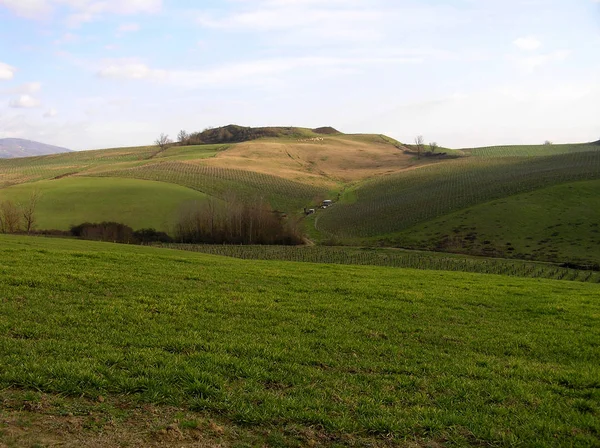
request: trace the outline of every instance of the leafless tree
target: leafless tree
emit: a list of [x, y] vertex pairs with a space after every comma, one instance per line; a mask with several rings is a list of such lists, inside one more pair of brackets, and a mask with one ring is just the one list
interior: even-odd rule
[[21, 215], [18, 206], [9, 200], [0, 203], [0, 233], [15, 233], [20, 230], [21, 220]]
[[178, 134], [178, 142], [183, 145], [187, 143], [189, 136], [185, 130], [180, 130]]
[[172, 143], [172, 141], [169, 137], [168, 135], [162, 133], [159, 137], [155, 142], [155, 143], [159, 148], [162, 151], [166, 150]]
[[418, 135], [415, 139], [415, 149], [417, 154], [417, 158], [420, 159], [422, 153], [424, 148], [424, 139], [422, 135]]
[[544, 145], [552, 145], [553, 143], [553, 142], [549, 140], [545, 140]]
[[434, 154], [438, 146], [437, 142], [430, 142], [429, 145], [431, 154]]
[[21, 205], [21, 214], [23, 218], [23, 222], [25, 231], [29, 234], [35, 228], [36, 222], [36, 218], [35, 213], [37, 205], [41, 196], [40, 192], [38, 190], [34, 190], [31, 194], [29, 200], [26, 204]]

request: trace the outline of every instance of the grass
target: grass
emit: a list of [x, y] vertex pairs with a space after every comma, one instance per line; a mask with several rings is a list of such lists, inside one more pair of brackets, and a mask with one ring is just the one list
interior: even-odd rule
[[600, 188], [600, 179], [559, 185], [500, 199], [465, 209], [418, 225], [390, 238], [390, 242], [406, 247], [448, 250], [465, 253], [489, 255], [516, 258], [525, 258], [561, 262], [569, 261], [584, 264], [600, 264]]
[[64, 396], [127, 397], [147, 404], [180, 406], [203, 416], [217, 416], [227, 424], [269, 431], [268, 446], [309, 445], [309, 440], [292, 439], [284, 428], [313, 428], [328, 435], [328, 445], [355, 445], [359, 439], [378, 444], [413, 442], [451, 446], [483, 445], [490, 446], [595, 446], [600, 434], [600, 310], [598, 285], [488, 275], [387, 268], [239, 260], [180, 251], [76, 241], [0, 236], [0, 388], [19, 388]]
[[7, 199], [16, 202], [27, 203], [33, 191], [39, 191], [41, 195], [36, 210], [36, 228], [67, 230], [70, 226], [86, 222], [116, 221], [126, 224], [135, 229], [151, 227], [169, 232], [177, 218], [180, 207], [188, 202], [205, 200], [206, 196], [199, 192], [181, 186], [160, 182], [131, 179], [71, 177], [56, 180], [22, 184], [0, 190], [0, 202]]
[[568, 269], [555, 264], [530, 262], [497, 258], [488, 258], [464, 256], [454, 254], [418, 251], [410, 251], [394, 249], [345, 247], [315, 246], [298, 247], [288, 246], [208, 245], [166, 244], [162, 247], [184, 250], [251, 260], [293, 261], [298, 262], [356, 265], [383, 266], [402, 268], [470, 272], [533, 278], [543, 278], [600, 283], [600, 273], [587, 270]]
[[324, 212], [317, 219], [315, 225], [322, 232], [344, 239], [361, 241], [366, 238], [385, 239], [386, 235], [401, 231], [418, 224], [452, 212], [495, 199], [567, 182], [600, 178], [600, 150], [542, 157], [524, 158], [519, 157], [501, 158], [480, 158], [472, 157], [449, 161], [393, 175], [381, 177], [362, 184], [342, 196], [342, 201]]
[[159, 181], [184, 186], [223, 199], [234, 196], [242, 200], [263, 197], [270, 202], [275, 209], [282, 211], [294, 211], [313, 203], [315, 197], [323, 196], [327, 190], [272, 175], [248, 171], [231, 169], [179, 162], [162, 162], [123, 170], [102, 172], [95, 175], [112, 178], [116, 177], [151, 180]]
[[219, 153], [228, 149], [231, 145], [192, 145], [188, 146], [173, 146], [162, 152], [155, 159], [167, 159], [172, 161], [179, 160], [183, 161], [186, 160], [200, 160], [214, 157]]

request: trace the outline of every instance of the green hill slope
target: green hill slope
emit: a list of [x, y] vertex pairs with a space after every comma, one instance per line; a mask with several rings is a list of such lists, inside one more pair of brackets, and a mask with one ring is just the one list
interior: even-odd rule
[[559, 185], [501, 199], [471, 207], [415, 226], [390, 239], [400, 246], [497, 256], [523, 258], [583, 264], [600, 264], [600, 179]]
[[164, 231], [171, 231], [181, 206], [186, 203], [194, 201], [202, 201], [207, 197], [202, 193], [177, 185], [160, 182], [115, 178], [93, 178], [73, 177], [56, 180], [22, 184], [0, 190], [0, 201], [10, 200], [16, 203], [27, 203], [33, 191], [40, 192], [40, 197], [36, 210], [36, 229], [51, 229], [68, 230], [70, 226], [86, 222], [116, 221], [137, 229], [150, 227]]
[[557, 184], [579, 180], [600, 178], [600, 151], [595, 146], [593, 151], [573, 152], [544, 157], [469, 157], [383, 177], [366, 182], [347, 192], [340, 203], [329, 209], [316, 219], [316, 227], [326, 234], [348, 239], [385, 239], [387, 235], [401, 231], [417, 224], [476, 204]]
[[[0, 235], [0, 399], [13, 389], [30, 391], [29, 414], [52, 412], [54, 402], [69, 396], [102, 397], [99, 413], [94, 406], [75, 411], [80, 425], [75, 435], [57, 428], [64, 406], [49, 427], [58, 438], [112, 434], [116, 427], [151, 442], [160, 428], [135, 427], [128, 419], [123, 401], [158, 413], [165, 404], [196, 415], [172, 424], [182, 438], [196, 428], [190, 422], [213, 418], [227, 428], [240, 425], [263, 439], [253, 445], [311, 446], [316, 444], [346, 446], [392, 446], [414, 441], [423, 446], [444, 444], [490, 446], [526, 445], [553, 446], [594, 446], [600, 431], [599, 407], [600, 349], [598, 285], [486, 275], [369, 267], [250, 261], [142, 247]], [[40, 430], [33, 424], [28, 432], [12, 430], [18, 419], [4, 418], [0, 440]], [[201, 441], [216, 445], [219, 435], [205, 430]], [[38, 407], [34, 400], [39, 392], [50, 394]], [[5, 406], [3, 416], [18, 412]], [[114, 418], [97, 418], [110, 412]]]
[[308, 204], [314, 202], [314, 198], [324, 196], [327, 190], [276, 176], [248, 171], [231, 169], [178, 162], [162, 162], [114, 171], [104, 171], [94, 175], [112, 178], [130, 178], [160, 181], [188, 187], [225, 200], [229, 197], [251, 200], [253, 198], [262, 197], [269, 201], [276, 210], [297, 210]]

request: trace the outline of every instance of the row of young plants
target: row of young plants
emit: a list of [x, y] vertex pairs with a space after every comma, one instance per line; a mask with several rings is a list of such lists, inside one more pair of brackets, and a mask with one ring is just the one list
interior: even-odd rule
[[285, 179], [280, 177], [246, 170], [232, 169], [180, 162], [160, 162], [121, 170], [109, 171], [93, 175], [97, 176], [134, 178], [138, 179], [160, 181], [177, 184], [197, 190], [219, 198], [225, 199], [233, 190], [238, 198], [245, 198], [253, 200], [257, 197], [266, 197], [275, 209], [286, 210], [300, 209], [316, 197], [320, 197], [325, 193], [324, 189], [310, 185]]
[[120, 148], [105, 150], [83, 151], [42, 156], [8, 159], [0, 159], [0, 189], [11, 185], [57, 178], [79, 173], [91, 167], [95, 167], [107, 164], [137, 161], [147, 159], [152, 152], [153, 147], [145, 147], [141, 148]]
[[597, 144], [547, 144], [543, 145], [515, 145], [503, 146], [481, 147], [469, 149], [462, 149], [467, 154], [479, 157], [528, 157], [547, 156], [590, 151], [599, 150], [600, 148]]
[[351, 192], [352, 200], [343, 201], [320, 215], [315, 224], [319, 231], [342, 238], [371, 237], [400, 231], [420, 222], [480, 203], [561, 183], [600, 178], [600, 150], [543, 157], [525, 158], [465, 158], [425, 167], [408, 172], [391, 175], [363, 184]]
[[454, 271], [504, 275], [528, 278], [541, 278], [600, 283], [600, 272], [572, 269], [555, 264], [503, 259], [479, 258], [445, 254], [384, 249], [318, 246], [293, 247], [289, 246], [243, 245], [164, 244], [160, 247], [252, 260], [270, 260], [350, 265], [364, 265], [431, 270]]

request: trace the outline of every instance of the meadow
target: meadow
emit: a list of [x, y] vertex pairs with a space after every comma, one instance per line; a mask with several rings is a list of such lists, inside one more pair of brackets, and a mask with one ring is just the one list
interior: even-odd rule
[[105, 171], [94, 175], [112, 178], [129, 178], [159, 181], [184, 186], [207, 194], [222, 199], [229, 197], [235, 197], [239, 200], [251, 200], [262, 197], [266, 200], [276, 209], [282, 211], [296, 211], [306, 205], [313, 203], [326, 195], [326, 189], [293, 181], [277, 176], [250, 171], [208, 166], [197, 164], [177, 162], [161, 162], [115, 171]]
[[180, 211], [185, 204], [204, 201], [207, 196], [200, 192], [177, 185], [160, 182], [120, 178], [70, 177], [56, 180], [21, 184], [0, 190], [0, 201], [10, 200], [16, 203], [27, 203], [33, 192], [41, 192], [36, 208], [36, 229], [50, 229], [67, 230], [72, 226], [87, 222], [95, 222], [110, 221], [123, 223], [135, 229], [151, 227], [161, 231], [171, 232]]
[[[225, 427], [242, 427], [255, 434], [257, 446], [386, 446], [402, 444], [420, 446], [597, 446], [600, 435], [600, 308], [598, 284], [465, 273], [379, 267], [244, 260], [180, 251], [103, 243], [0, 235], [0, 386], [3, 396], [19, 390], [32, 391], [30, 408], [35, 412], [36, 393], [54, 397], [100, 397], [109, 404], [121, 398], [155, 407], [177, 406], [196, 418], [215, 418]], [[113, 431], [109, 421], [98, 421], [83, 430], [89, 435]], [[184, 434], [193, 422], [178, 420], [172, 425]], [[0, 441], [14, 433], [2, 422]], [[142, 437], [148, 435], [139, 428], [130, 428]]]

